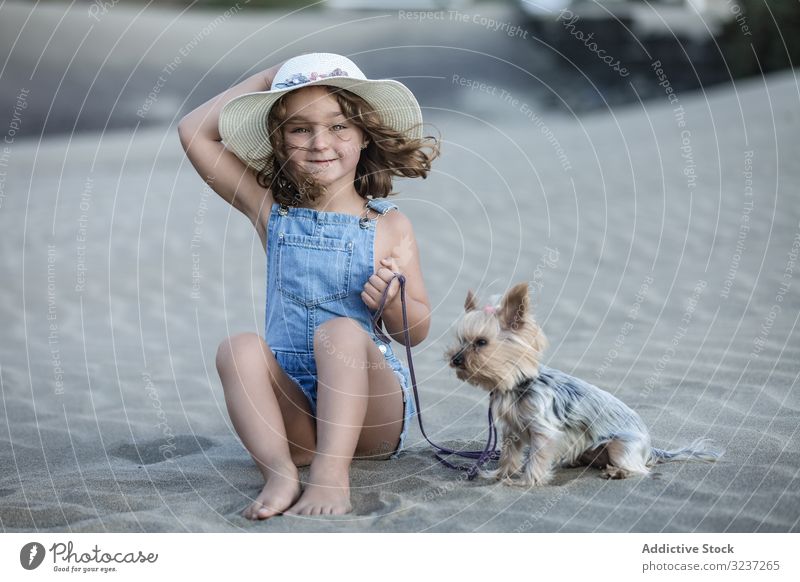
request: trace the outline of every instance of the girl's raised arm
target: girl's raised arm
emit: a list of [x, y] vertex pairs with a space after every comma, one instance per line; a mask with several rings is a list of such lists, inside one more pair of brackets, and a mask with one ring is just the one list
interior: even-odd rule
[[223, 145], [218, 129], [219, 115], [224, 105], [233, 98], [246, 93], [269, 90], [275, 75], [283, 63], [281, 63], [248, 78], [205, 103], [183, 117], [178, 125], [178, 131], [182, 145], [191, 163], [206, 183], [225, 200], [248, 217], [257, 229], [261, 223], [259, 219], [262, 212], [268, 214], [272, 203], [272, 195], [269, 189], [261, 187], [257, 182], [255, 172], [245, 164]]

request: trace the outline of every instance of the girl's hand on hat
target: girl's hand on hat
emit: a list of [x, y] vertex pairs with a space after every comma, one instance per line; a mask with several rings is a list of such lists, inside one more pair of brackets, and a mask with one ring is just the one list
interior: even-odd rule
[[386, 299], [385, 307], [388, 307], [398, 295], [400, 287], [398, 279], [391, 280], [395, 273], [401, 274], [396, 261], [393, 257], [388, 257], [380, 260], [382, 267], [368, 279], [364, 286], [361, 296], [364, 302], [370, 310], [376, 311], [379, 307], [382, 295], [387, 286], [389, 286]]
[[285, 60], [261, 72], [265, 83], [265, 90], [267, 91], [271, 90], [271, 87], [278, 72], [282, 66], [286, 62]]

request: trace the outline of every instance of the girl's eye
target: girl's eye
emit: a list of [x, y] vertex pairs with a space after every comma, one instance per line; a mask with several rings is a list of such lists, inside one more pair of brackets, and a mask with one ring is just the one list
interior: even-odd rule
[[[298, 127], [290, 131], [290, 133], [296, 133], [302, 131], [306, 131], [307, 128], [302, 127]], [[346, 129], [346, 126], [339, 124], [335, 124], [337, 125], [331, 126], [335, 129], [337, 128]]]
[[477, 338], [479, 339], [475, 340], [475, 345], [479, 347], [485, 346], [488, 343], [486, 339], [482, 338]]

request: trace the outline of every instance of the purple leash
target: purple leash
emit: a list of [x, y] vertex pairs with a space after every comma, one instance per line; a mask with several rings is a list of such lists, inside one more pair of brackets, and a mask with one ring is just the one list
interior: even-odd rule
[[[421, 432], [428, 442], [437, 450], [434, 454], [441, 463], [450, 468], [467, 472], [467, 479], [471, 480], [475, 478], [481, 466], [490, 460], [497, 460], [501, 452], [495, 449], [497, 442], [497, 432], [493, 422], [491, 403], [494, 394], [490, 392], [490, 402], [488, 414], [489, 432], [487, 443], [483, 450], [467, 451], [459, 451], [440, 446], [431, 441], [425, 432], [421, 418], [421, 408], [410, 349], [410, 339], [406, 308], [405, 284], [406, 278], [402, 273], [394, 273], [392, 278], [384, 289], [378, 309], [372, 319], [373, 328], [377, 336], [387, 344], [391, 344], [391, 338], [387, 337], [380, 328], [380, 319], [385, 307], [386, 298], [392, 281], [396, 278], [400, 283], [401, 302], [403, 321], [403, 330], [408, 363], [417, 410], [418, 420]], [[454, 465], [443, 458], [441, 454], [450, 455], [456, 455], [464, 458], [477, 459], [473, 465]]]

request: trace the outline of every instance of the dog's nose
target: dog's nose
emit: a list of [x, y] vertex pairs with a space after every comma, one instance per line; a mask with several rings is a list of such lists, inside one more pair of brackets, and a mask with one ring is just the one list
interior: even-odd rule
[[455, 367], [459, 367], [463, 366], [464, 360], [463, 354], [460, 350], [458, 353], [451, 358], [451, 365]]

